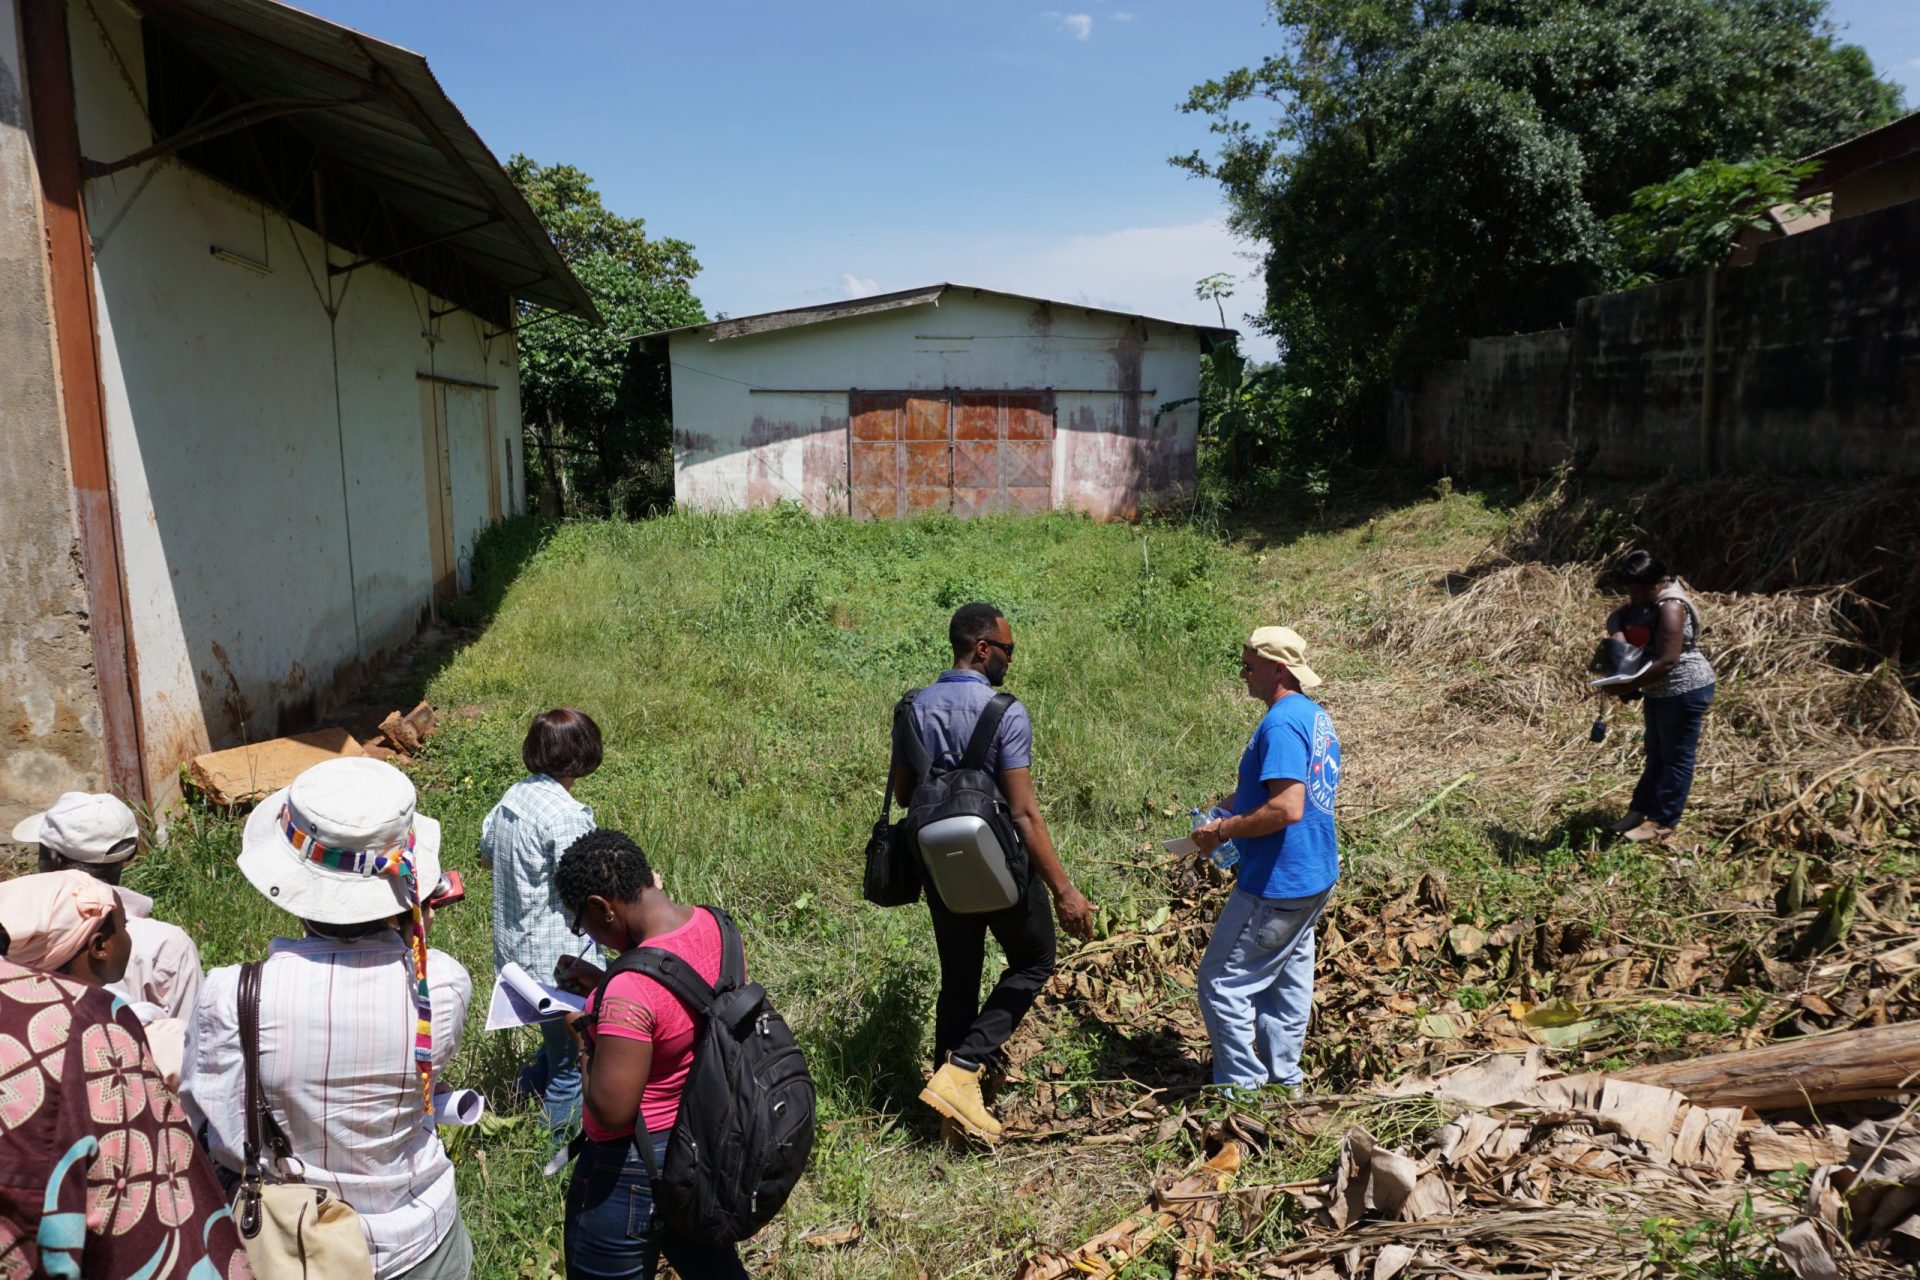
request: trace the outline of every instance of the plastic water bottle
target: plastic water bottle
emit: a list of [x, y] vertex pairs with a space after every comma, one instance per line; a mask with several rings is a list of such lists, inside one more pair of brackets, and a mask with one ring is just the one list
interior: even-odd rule
[[[1214, 866], [1223, 871], [1231, 870], [1240, 861], [1240, 852], [1231, 840], [1227, 840], [1211, 851], [1209, 857]], [[1232, 815], [1225, 808], [1217, 806], [1204, 812], [1197, 807], [1190, 809], [1191, 824], [1194, 829], [1216, 819], [1223, 819]]]

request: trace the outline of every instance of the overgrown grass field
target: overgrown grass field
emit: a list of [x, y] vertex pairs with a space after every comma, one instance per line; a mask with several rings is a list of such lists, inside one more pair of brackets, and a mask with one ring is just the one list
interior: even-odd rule
[[[491, 533], [475, 559], [485, 631], [432, 675], [426, 689], [445, 726], [412, 768], [424, 811], [444, 824], [443, 863], [466, 871], [469, 902], [441, 914], [433, 941], [468, 966], [477, 994], [451, 1083], [485, 1089], [497, 1117], [477, 1130], [449, 1131], [480, 1277], [557, 1275], [564, 1177], [541, 1179], [545, 1135], [505, 1094], [532, 1037], [481, 1031], [491, 967], [488, 877], [474, 853], [482, 815], [521, 773], [517, 748], [530, 716], [553, 705], [584, 707], [604, 729], [606, 763], [576, 789], [604, 824], [627, 829], [650, 851], [675, 897], [725, 906], [743, 926], [751, 966], [800, 1033], [822, 1098], [815, 1166], [785, 1215], [747, 1249], [751, 1271], [788, 1276], [1010, 1275], [1034, 1242], [1071, 1243], [1138, 1203], [1150, 1177], [1192, 1157], [1188, 1131], [1099, 1148], [1095, 1167], [1057, 1140], [956, 1156], [914, 1098], [924, 1075], [935, 968], [924, 909], [876, 910], [859, 900], [861, 850], [878, 805], [891, 703], [946, 665], [945, 621], [959, 603], [986, 598], [1010, 615], [1019, 651], [1008, 682], [1034, 715], [1036, 789], [1069, 868], [1113, 932], [1161, 912], [1170, 899], [1156, 841], [1186, 830], [1186, 806], [1227, 787], [1256, 712], [1235, 679], [1239, 639], [1258, 622], [1295, 622], [1308, 637], [1334, 719], [1355, 717], [1342, 815], [1350, 885], [1430, 866], [1454, 869], [1463, 919], [1507, 898], [1533, 906], [1582, 897], [1596, 916], [1639, 902], [1651, 920], [1726, 879], [1725, 868], [1700, 871], [1682, 893], [1658, 851], [1578, 852], [1587, 833], [1562, 821], [1520, 857], [1502, 827], [1514, 806], [1468, 787], [1425, 813], [1417, 809], [1458, 771], [1429, 753], [1396, 760], [1396, 719], [1356, 693], [1386, 687], [1398, 658], [1364, 642], [1389, 604], [1382, 565], [1460, 564], [1507, 526], [1501, 502], [1455, 494], [1412, 500], [1348, 518], [1222, 533], [1203, 524], [1097, 525], [1072, 516], [859, 524], [782, 510], [730, 516], [678, 514], [637, 523], [511, 524]], [[168, 845], [137, 864], [129, 880], [197, 934], [208, 968], [259, 955], [291, 922], [252, 893], [234, 868], [238, 817], [193, 808], [175, 820]], [[1585, 766], [1568, 790], [1573, 809], [1632, 775], [1625, 754]], [[1275, 1155], [1274, 1181], [1316, 1171], [1317, 1146]], [[1098, 1055], [1063, 1043], [1050, 1068], [1059, 1076], [1089, 1070]], [[807, 1236], [856, 1226], [851, 1247], [816, 1247]], [[1276, 1217], [1244, 1229], [1269, 1236], [1286, 1228]]]

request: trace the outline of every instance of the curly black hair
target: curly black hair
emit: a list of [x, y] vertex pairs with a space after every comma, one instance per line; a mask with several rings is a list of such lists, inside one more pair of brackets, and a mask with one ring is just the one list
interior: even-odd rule
[[611, 902], [632, 902], [653, 883], [653, 871], [644, 852], [632, 838], [622, 831], [606, 828], [597, 828], [578, 838], [562, 855], [555, 872], [555, 886], [567, 911], [575, 916], [583, 909], [589, 896], [597, 895]]

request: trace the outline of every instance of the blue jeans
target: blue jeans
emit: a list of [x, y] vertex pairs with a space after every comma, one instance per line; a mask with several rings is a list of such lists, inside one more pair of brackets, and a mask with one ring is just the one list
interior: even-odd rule
[[1212, 1047], [1214, 1084], [1254, 1088], [1273, 1083], [1292, 1085], [1301, 1082], [1300, 1058], [1311, 1007], [1315, 956], [1314, 925], [1333, 890], [1331, 886], [1317, 894], [1302, 898], [1265, 899], [1236, 890], [1223, 910], [1199, 967], [1199, 998]]
[[[681, 1237], [657, 1221], [646, 1167], [630, 1138], [601, 1142], [587, 1141], [577, 1156], [565, 1202], [564, 1246], [567, 1280], [651, 1280], [663, 1255], [679, 1275], [688, 1279], [743, 1280], [748, 1276], [733, 1245], [707, 1245]], [[652, 1142], [656, 1162], [664, 1161], [668, 1137], [661, 1135]]]
[[532, 1062], [521, 1071], [517, 1086], [523, 1094], [541, 1097], [543, 1115], [550, 1129], [558, 1135], [580, 1122], [583, 1082], [573, 1044], [562, 1018], [537, 1024], [543, 1045]]
[[1632, 797], [1631, 808], [1656, 824], [1669, 827], [1678, 823], [1690, 793], [1698, 747], [1705, 715], [1714, 698], [1717, 686], [1711, 685], [1676, 695], [1644, 698], [1644, 739], [1646, 763]]

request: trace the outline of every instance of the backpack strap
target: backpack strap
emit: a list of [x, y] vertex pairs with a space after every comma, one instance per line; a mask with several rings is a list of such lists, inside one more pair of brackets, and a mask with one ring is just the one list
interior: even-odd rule
[[[887, 808], [883, 810], [883, 820], [890, 815], [892, 797], [891, 790], [893, 761], [903, 759], [912, 771], [917, 782], [925, 780], [931, 770], [932, 762], [924, 742], [912, 720], [911, 711], [920, 690], [910, 688], [895, 706], [892, 729], [892, 755], [889, 762], [888, 779]], [[899, 799], [904, 805], [908, 798], [902, 795]]]
[[975, 726], [959, 764], [958, 769], [980, 770], [984, 768], [985, 760], [1006, 713], [1016, 700], [1012, 694], [1000, 691], [984, 708]]
[[1677, 602], [1682, 604], [1688, 615], [1693, 627], [1693, 637], [1689, 640], [1683, 628], [1682, 635], [1682, 643], [1683, 651], [1697, 649], [1702, 629], [1701, 619], [1696, 607], [1689, 594], [1683, 588], [1675, 587], [1656, 597], [1656, 624], [1658, 607], [1668, 602]]
[[[652, 978], [701, 1017], [711, 1016], [719, 991], [732, 990], [745, 983], [744, 946], [736, 926], [722, 909], [704, 906], [716, 921], [722, 937], [722, 961], [719, 987], [709, 984], [684, 958], [660, 947], [642, 943], [623, 952], [607, 969], [593, 1001], [596, 1021], [604, 1004], [610, 983], [617, 975], [633, 972]], [[637, 1103], [634, 1120], [633, 1141], [648, 1172], [650, 1186], [658, 1187], [660, 1172], [642, 1110]]]

